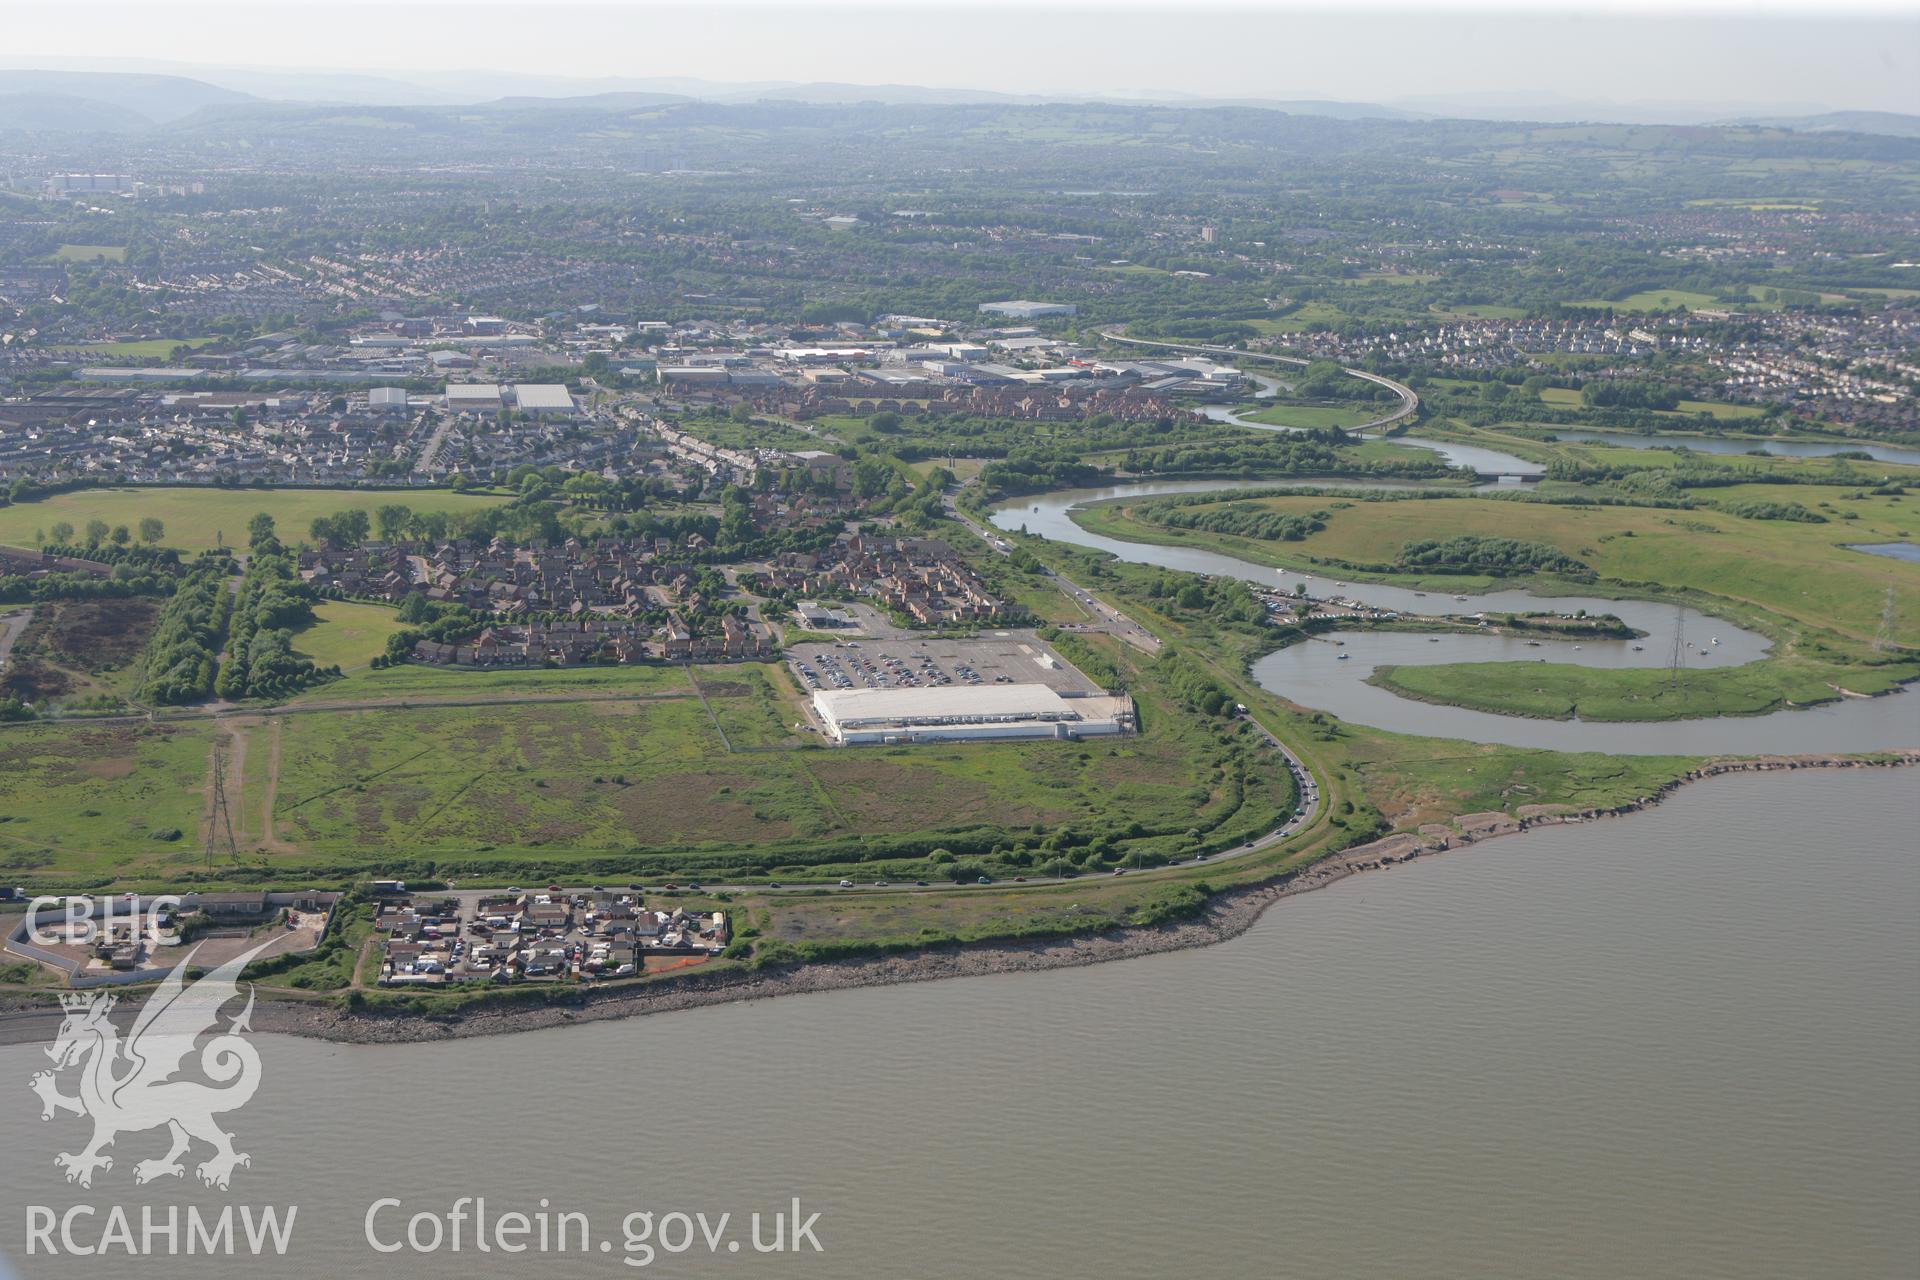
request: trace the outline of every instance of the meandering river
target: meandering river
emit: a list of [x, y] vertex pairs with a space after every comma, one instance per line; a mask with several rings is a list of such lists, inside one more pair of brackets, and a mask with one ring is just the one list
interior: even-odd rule
[[[1314, 599], [1339, 598], [1399, 613], [1465, 615], [1531, 611], [1612, 613], [1647, 635], [1639, 640], [1548, 641], [1531, 648], [1522, 639], [1478, 634], [1427, 636], [1393, 633], [1335, 633], [1275, 652], [1258, 661], [1252, 673], [1263, 686], [1303, 705], [1359, 723], [1401, 732], [1527, 747], [1648, 754], [1866, 751], [1920, 745], [1920, 706], [1910, 692], [1753, 716], [1633, 724], [1535, 720], [1417, 702], [1364, 683], [1377, 666], [1487, 661], [1546, 661], [1598, 667], [1662, 667], [1672, 664], [1677, 636], [1685, 666], [1731, 666], [1760, 659], [1768, 649], [1766, 638], [1717, 619], [1651, 602], [1572, 596], [1545, 596], [1517, 589], [1457, 595], [1350, 581], [1259, 565], [1203, 549], [1130, 542], [1093, 533], [1074, 522], [1071, 512], [1087, 503], [1177, 493], [1290, 486], [1272, 481], [1185, 481], [1063, 491], [1017, 500], [992, 514], [996, 526], [1101, 550], [1128, 562], [1238, 578], [1269, 588], [1292, 589], [1303, 582]], [[1318, 480], [1324, 487], [1369, 487]]]

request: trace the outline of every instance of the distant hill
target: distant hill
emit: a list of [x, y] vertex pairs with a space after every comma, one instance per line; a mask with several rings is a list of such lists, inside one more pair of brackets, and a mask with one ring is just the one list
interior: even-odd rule
[[510, 96], [473, 104], [470, 109], [505, 112], [520, 111], [593, 111], [616, 112], [687, 103], [695, 99], [677, 94], [618, 91], [572, 97]]
[[17, 130], [35, 132], [135, 132], [150, 128], [153, 123], [149, 118], [110, 103], [58, 93], [0, 92], [0, 131]]
[[1798, 117], [1746, 118], [1728, 122], [1739, 125], [1790, 129], [1799, 132], [1849, 132], [1908, 138], [1920, 137], [1920, 116], [1888, 112], [1862, 111], [1838, 111]]
[[[51, 97], [103, 105], [131, 115], [148, 124], [161, 124], [179, 119], [205, 107], [253, 101], [253, 96], [185, 77], [161, 75], [41, 70], [0, 70], [0, 95], [28, 95], [44, 99]], [[107, 127], [66, 122], [45, 126], [55, 128]], [[90, 114], [89, 119], [106, 119]]]

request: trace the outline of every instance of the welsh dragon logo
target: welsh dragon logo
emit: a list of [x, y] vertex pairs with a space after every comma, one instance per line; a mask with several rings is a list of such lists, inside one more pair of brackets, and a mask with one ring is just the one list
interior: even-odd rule
[[[122, 1134], [165, 1127], [172, 1145], [163, 1157], [138, 1161], [133, 1168], [136, 1184], [185, 1173], [182, 1157], [189, 1154], [195, 1139], [214, 1148], [212, 1156], [195, 1167], [201, 1182], [225, 1190], [236, 1167], [251, 1164], [214, 1117], [246, 1105], [258, 1088], [262, 1066], [257, 1051], [243, 1036], [249, 1031], [254, 995], [249, 987], [245, 1009], [198, 1050], [199, 1073], [212, 1084], [179, 1077], [202, 1034], [216, 1028], [222, 1006], [237, 996], [240, 971], [267, 943], [222, 965], [189, 986], [183, 978], [194, 953], [190, 951], [142, 1005], [124, 1042], [109, 1017], [119, 999], [103, 992], [61, 997], [65, 1015], [56, 1038], [45, 1051], [55, 1067], [34, 1074], [30, 1087], [41, 1098], [43, 1122], [65, 1112], [90, 1118], [95, 1125], [91, 1141], [80, 1151], [55, 1156], [68, 1181], [89, 1188], [96, 1170], [111, 1170], [114, 1160], [104, 1152]], [[59, 1091], [59, 1073], [79, 1069], [79, 1095], [69, 1096]]]

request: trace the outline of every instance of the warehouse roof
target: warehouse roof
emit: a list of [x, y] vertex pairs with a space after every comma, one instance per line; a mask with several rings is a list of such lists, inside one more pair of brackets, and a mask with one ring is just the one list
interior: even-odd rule
[[980, 723], [1009, 720], [1070, 719], [1078, 715], [1069, 702], [1048, 686], [1036, 682], [966, 688], [873, 688], [817, 691], [812, 698], [823, 717], [842, 728], [865, 724], [893, 724]]
[[515, 388], [515, 399], [519, 408], [530, 410], [571, 410], [574, 406], [572, 396], [563, 384], [518, 384]]

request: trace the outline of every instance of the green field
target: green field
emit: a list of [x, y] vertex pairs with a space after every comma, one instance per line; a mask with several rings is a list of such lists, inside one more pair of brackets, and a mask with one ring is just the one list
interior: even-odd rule
[[144, 648], [160, 609], [157, 601], [138, 597], [126, 599], [44, 601], [35, 606], [33, 620], [17, 641], [0, 676], [0, 698], [15, 696], [44, 710], [50, 706], [105, 709], [127, 701], [137, 689], [144, 672]]
[[[1824, 486], [1876, 485], [1884, 478], [1908, 486], [1920, 485], [1920, 466], [1832, 457], [1801, 457], [1765, 454], [1715, 455], [1686, 451], [1691, 435], [1682, 431], [1671, 434], [1672, 447], [1644, 449], [1582, 441], [1548, 440], [1557, 428], [1552, 424], [1522, 425], [1504, 429], [1467, 427], [1454, 420], [1423, 423], [1416, 435], [1487, 447], [1543, 463], [1562, 461], [1617, 468], [1651, 471], [1684, 467], [1691, 469], [1723, 469], [1743, 475], [1796, 477]], [[1781, 489], [1776, 496], [1797, 501], [1813, 491]], [[1828, 437], [1822, 443], [1845, 445], [1844, 439]], [[1541, 486], [1541, 492], [1556, 492], [1558, 487], [1550, 483]], [[1754, 437], [1754, 446], [1757, 450], [1763, 438]]]
[[1390, 412], [1394, 406], [1390, 403], [1365, 402], [1338, 405], [1277, 404], [1241, 414], [1248, 421], [1269, 425], [1302, 428], [1321, 428], [1328, 427], [1351, 428], [1367, 423]]
[[295, 652], [322, 667], [339, 666], [345, 671], [364, 666], [384, 651], [386, 637], [403, 627], [395, 609], [386, 606], [342, 601], [323, 601], [315, 606], [316, 621], [296, 632], [293, 641]]
[[[1851, 551], [1847, 543], [1907, 540], [1912, 521], [1903, 497], [1816, 487], [1754, 484], [1708, 490], [1716, 503], [1800, 501], [1827, 523], [1748, 518], [1720, 510], [1556, 505], [1484, 497], [1355, 502], [1308, 495], [1231, 499], [1235, 507], [1320, 517], [1326, 527], [1296, 542], [1280, 543], [1154, 523], [1155, 503], [1107, 504], [1081, 513], [1082, 522], [1102, 533], [1216, 550], [1258, 563], [1394, 581], [1431, 590], [1480, 590], [1502, 580], [1466, 575], [1399, 574], [1370, 567], [1391, 565], [1408, 541], [1464, 535], [1545, 543], [1591, 567], [1600, 579], [1576, 587], [1585, 594], [1677, 592], [1697, 606], [1773, 635], [1774, 651], [1767, 659], [1724, 670], [1687, 670], [1675, 681], [1665, 671], [1600, 669], [1554, 664], [1461, 664], [1381, 668], [1371, 679], [1405, 696], [1507, 714], [1600, 720], [1648, 720], [1762, 712], [1857, 694], [1877, 694], [1920, 675], [1912, 648], [1920, 637], [1920, 568]], [[1882, 637], [1907, 651], [1876, 648]]]
[[78, 356], [114, 359], [164, 359], [179, 347], [194, 348], [206, 345], [217, 340], [211, 337], [165, 338], [96, 343], [64, 344], [47, 348], [52, 351]]
[[1256, 318], [1245, 322], [1261, 333], [1269, 335], [1302, 332], [1315, 323], [1337, 324], [1350, 317], [1333, 303], [1313, 299], [1304, 303], [1284, 316], [1276, 318]]
[[74, 262], [95, 262], [100, 261], [121, 262], [125, 260], [126, 246], [103, 245], [61, 244], [52, 256], [59, 261]]
[[[801, 700], [781, 666], [749, 664], [699, 669], [655, 668], [512, 673], [498, 678], [417, 668], [361, 672], [305, 694], [302, 714], [252, 714], [127, 727], [29, 726], [0, 732], [0, 812], [16, 815], [0, 832], [37, 850], [30, 868], [45, 874], [151, 876], [191, 872], [203, 833], [198, 821], [216, 741], [228, 755], [243, 861], [261, 872], [344, 877], [425, 859], [516, 874], [531, 862], [684, 874], [783, 868], [795, 877], [824, 878], [883, 863], [897, 876], [938, 874], [920, 860], [948, 839], [983, 857], [991, 845], [1014, 849], [1066, 828], [1109, 836], [1114, 853], [1174, 849], [1194, 830], [1228, 844], [1268, 830], [1293, 793], [1284, 773], [1256, 746], [1208, 727], [1166, 701], [1147, 671], [1134, 674], [1147, 732], [1093, 743], [1020, 742], [831, 750], [797, 729]], [[316, 631], [370, 624], [330, 608]], [[384, 685], [388, 706], [358, 711], [369, 689]], [[185, 830], [183, 841], [151, 840], [153, 826]]]
[[1690, 311], [1699, 309], [1730, 310], [1772, 309], [1778, 306], [1750, 299], [1732, 303], [1722, 301], [1712, 295], [1677, 289], [1654, 289], [1636, 292], [1617, 300], [1598, 298], [1569, 302], [1570, 306], [1604, 308], [1628, 312], [1654, 312], [1684, 308]]
[[[1548, 505], [1517, 500], [1461, 497], [1419, 501], [1363, 501], [1334, 509], [1325, 496], [1286, 496], [1236, 500], [1238, 505], [1289, 514], [1324, 513], [1326, 528], [1296, 543], [1273, 544], [1200, 530], [1158, 529], [1161, 534], [1179, 534], [1181, 545], [1212, 546], [1232, 554], [1293, 567], [1389, 564], [1407, 541], [1461, 534], [1547, 543], [1590, 566], [1601, 578], [1690, 590], [1745, 604], [1858, 640], [1872, 640], [1878, 629], [1888, 586], [1892, 586], [1902, 641], [1920, 643], [1920, 568], [1846, 550], [1847, 543], [1903, 540], [1920, 519], [1908, 500], [1895, 496], [1839, 497], [1824, 488], [1748, 485], [1703, 491], [1713, 502], [1798, 501], [1830, 518], [1826, 524], [1750, 519], [1714, 510], [1677, 511], [1648, 507]], [[1120, 518], [1150, 522], [1155, 505], [1148, 502], [1127, 507]]]
[[[1734, 420], [1761, 417], [1764, 411], [1759, 405], [1711, 401], [1681, 400], [1674, 411], [1662, 411], [1670, 416], [1708, 414], [1719, 420]], [[1542, 403], [1559, 408], [1585, 408], [1580, 391], [1567, 388], [1550, 388], [1542, 388], [1539, 394]]]
[[1839, 690], [1865, 695], [1882, 694], [1920, 673], [1915, 663], [1871, 667], [1792, 656], [1730, 668], [1682, 671], [1677, 677], [1663, 668], [1596, 669], [1567, 664], [1499, 662], [1380, 667], [1368, 681], [1414, 699], [1539, 718], [1600, 722], [1687, 719], [1727, 715], [1753, 715], [1833, 700]]
[[222, 546], [245, 546], [248, 520], [259, 511], [274, 515], [280, 535], [289, 541], [302, 540], [313, 518], [355, 508], [372, 512], [382, 505], [401, 503], [420, 511], [464, 512], [505, 502], [500, 496], [457, 494], [442, 490], [229, 489], [178, 487], [83, 489], [32, 502], [0, 507], [0, 543], [31, 547], [44, 540], [55, 523], [64, 521], [83, 531], [90, 519], [137, 528], [138, 520], [151, 515], [165, 522], [163, 545], [194, 552]]

